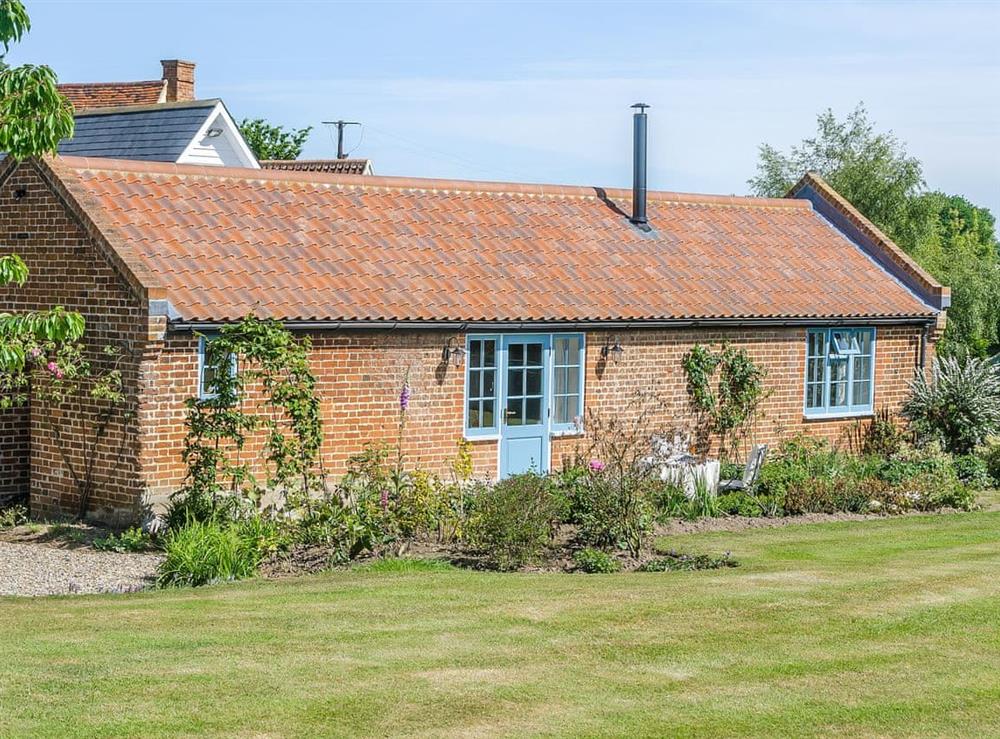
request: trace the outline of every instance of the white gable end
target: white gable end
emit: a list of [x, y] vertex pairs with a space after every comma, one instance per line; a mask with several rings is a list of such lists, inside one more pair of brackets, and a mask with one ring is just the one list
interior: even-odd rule
[[238, 127], [220, 102], [191, 142], [177, 160], [178, 164], [251, 168], [260, 169], [259, 164], [240, 133]]

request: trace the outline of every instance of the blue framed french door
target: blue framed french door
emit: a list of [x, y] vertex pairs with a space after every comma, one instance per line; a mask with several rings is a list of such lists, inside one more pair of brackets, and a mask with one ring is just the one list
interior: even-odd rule
[[502, 356], [502, 395], [500, 409], [500, 478], [530, 471], [541, 473], [547, 472], [549, 467], [549, 417], [547, 385], [550, 337], [546, 336], [504, 336]]

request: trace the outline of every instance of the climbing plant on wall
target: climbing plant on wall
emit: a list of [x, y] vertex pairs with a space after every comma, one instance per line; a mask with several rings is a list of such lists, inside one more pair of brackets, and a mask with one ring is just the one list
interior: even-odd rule
[[698, 446], [705, 452], [710, 447], [713, 435], [718, 437], [720, 453], [731, 458], [735, 455], [741, 442], [747, 437], [757, 416], [761, 403], [765, 397], [764, 380], [767, 372], [752, 361], [745, 350], [725, 345], [716, 351], [698, 343], [684, 356], [682, 363], [686, 374], [689, 399], [698, 416]]
[[31, 346], [27, 352], [28, 361], [23, 377], [30, 378], [34, 402], [38, 402], [41, 412], [36, 415], [50, 437], [77, 491], [77, 518], [84, 518], [94, 491], [114, 480], [125, 461], [129, 442], [134, 439], [128, 427], [136, 415], [137, 395], [126, 390], [121, 366], [135, 359], [131, 346], [107, 345], [100, 354], [88, 352], [83, 344], [48, 341]]
[[[223, 327], [218, 335], [206, 340], [205, 363], [209, 385], [203, 397], [187, 400], [186, 434], [182, 456], [188, 470], [184, 486], [175, 495], [175, 500], [182, 501], [185, 515], [207, 517], [218, 513], [220, 506], [258, 504], [264, 491], [279, 491], [291, 505], [308, 504], [310, 495], [321, 487], [324, 480], [320, 457], [322, 426], [315, 377], [309, 366], [310, 339], [297, 339], [277, 321], [259, 319], [251, 315], [238, 323]], [[254, 435], [262, 439], [262, 454], [264, 473], [263, 480], [253, 473], [254, 466], [245, 454], [247, 442]]]

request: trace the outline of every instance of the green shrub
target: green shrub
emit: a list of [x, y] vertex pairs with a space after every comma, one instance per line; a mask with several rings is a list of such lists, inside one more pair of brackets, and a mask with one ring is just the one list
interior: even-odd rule
[[816, 477], [833, 476], [835, 467], [834, 456], [825, 443], [817, 440], [798, 437], [785, 442], [772, 454], [762, 467], [752, 492], [758, 496], [768, 496], [784, 500], [789, 486], [801, 485]]
[[650, 499], [657, 521], [664, 522], [670, 518], [688, 517], [689, 501], [682, 487], [674, 483], [663, 483], [651, 486]]
[[725, 480], [731, 480], [742, 479], [745, 470], [745, 466], [737, 463], [724, 460], [720, 461], [720, 479]]
[[348, 562], [367, 551], [378, 552], [395, 538], [389, 529], [387, 512], [381, 509], [381, 500], [373, 500], [374, 495], [368, 490], [355, 490], [356, 499], [345, 506], [337, 496], [330, 496], [320, 501], [313, 502], [299, 517], [288, 522], [286, 535], [293, 543], [311, 546], [322, 546], [329, 549], [331, 562], [336, 564]]
[[662, 486], [661, 482], [637, 471], [614, 472], [609, 470], [600, 470], [588, 475], [586, 484], [579, 490], [578, 517], [580, 538], [589, 545], [601, 548], [618, 547], [625, 549], [634, 557], [638, 556], [651, 531], [654, 518], [653, 500]]
[[911, 384], [911, 395], [904, 405], [903, 415], [909, 419], [911, 427], [921, 439], [941, 442], [946, 450], [955, 454], [969, 454], [989, 436], [1000, 430], [1000, 368], [989, 360], [972, 357], [947, 357], [938, 359], [928, 381], [923, 373], [919, 373]]
[[716, 517], [720, 514], [720, 510], [718, 502], [718, 497], [715, 491], [708, 486], [702, 478], [695, 479], [694, 496], [690, 499], [688, 509], [688, 517], [693, 519], [703, 517]]
[[159, 568], [157, 582], [160, 587], [179, 586], [198, 586], [214, 582], [241, 579], [255, 575], [263, 556], [257, 523], [222, 523], [215, 521], [191, 521], [185, 525], [168, 533], [164, 541], [165, 557]]
[[784, 504], [784, 500], [775, 496], [760, 495], [762, 496], [753, 496], [761, 508], [762, 515], [766, 517], [778, 517], [786, 515]]
[[26, 507], [22, 505], [17, 504], [4, 508], [0, 508], [0, 530], [12, 528], [27, 523], [28, 519], [28, 511]]
[[395, 519], [394, 525], [402, 538], [409, 539], [419, 536], [435, 536], [440, 543], [461, 538], [463, 521], [467, 502], [465, 492], [469, 486], [454, 482], [448, 483], [435, 476], [419, 470], [404, 474], [394, 494], [390, 494], [388, 502], [388, 513]]
[[560, 504], [548, 479], [530, 473], [510, 477], [490, 486], [482, 486], [473, 502], [474, 510], [467, 525], [468, 541], [470, 545], [483, 551], [500, 571], [517, 569], [538, 559], [551, 537], [554, 522], [558, 520]]
[[958, 479], [963, 483], [973, 489], [982, 490], [991, 487], [993, 482], [988, 463], [984, 458], [971, 454], [954, 457], [954, 469]]
[[254, 548], [259, 551], [262, 559], [277, 552], [288, 549], [294, 541], [276, 520], [260, 515], [244, 518], [235, 524], [241, 538]]
[[604, 551], [588, 547], [577, 551], [573, 555], [573, 560], [577, 569], [585, 573], [598, 574], [608, 574], [620, 571], [621, 565], [618, 559]]
[[559, 516], [562, 521], [576, 523], [579, 517], [582, 492], [586, 485], [589, 472], [586, 465], [578, 460], [549, 476], [552, 493], [555, 498], [555, 503], [559, 511]]
[[928, 494], [928, 509], [935, 509], [946, 507], [966, 511], [974, 510], [977, 505], [974, 490], [963, 484], [959, 483], [937, 488]]
[[986, 463], [994, 487], [1000, 487], [1000, 441], [993, 436], [982, 449], [980, 453]]
[[756, 504], [756, 500], [753, 496], [741, 491], [734, 491], [730, 492], [721, 493], [718, 498], [718, 505], [721, 513], [727, 515], [735, 515], [752, 517], [761, 515], [759, 506]]
[[713, 557], [703, 554], [690, 555], [671, 551], [662, 557], [648, 561], [640, 567], [638, 571], [645, 572], [685, 571], [739, 567], [739, 561], [733, 558], [729, 552], [724, 553], [721, 557]]
[[870, 420], [858, 420], [849, 432], [849, 441], [854, 452], [861, 456], [894, 457], [900, 450], [904, 441], [904, 433], [897, 425], [891, 411], [887, 408], [881, 408]]
[[143, 552], [152, 548], [152, 540], [148, 534], [138, 527], [131, 527], [117, 535], [112, 533], [105, 537], [98, 538], [93, 541], [93, 547], [100, 551], [108, 551], [121, 553], [132, 552]]
[[772, 517], [784, 515], [784, 502], [773, 496], [757, 496], [741, 491], [734, 491], [718, 496], [718, 507], [721, 514], [736, 515], [748, 517]]
[[178, 529], [193, 521], [201, 522], [218, 521], [233, 521], [250, 512], [251, 507], [234, 496], [221, 494], [214, 499], [206, 493], [193, 490], [182, 490], [171, 494], [164, 519], [167, 529]]
[[703, 517], [715, 517], [728, 512], [721, 507], [721, 497], [697, 480], [693, 497], [688, 497], [683, 488], [675, 483], [652, 483], [650, 487], [650, 499], [657, 521], [662, 523], [672, 518], [683, 518], [691, 520]]

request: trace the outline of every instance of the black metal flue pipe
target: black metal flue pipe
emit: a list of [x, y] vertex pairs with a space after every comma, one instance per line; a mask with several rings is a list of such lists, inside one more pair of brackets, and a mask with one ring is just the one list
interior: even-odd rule
[[635, 111], [633, 118], [633, 190], [631, 222], [639, 226], [647, 226], [647, 212], [646, 208], [647, 196], [647, 115], [645, 111], [649, 106], [644, 103], [637, 103], [631, 106]]

